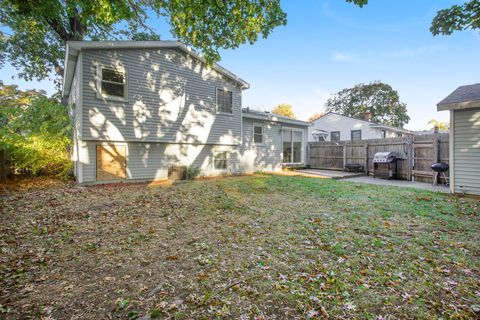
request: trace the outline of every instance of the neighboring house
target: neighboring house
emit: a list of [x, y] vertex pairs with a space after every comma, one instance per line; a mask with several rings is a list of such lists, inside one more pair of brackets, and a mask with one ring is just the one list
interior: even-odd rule
[[[202, 58], [188, 47], [176, 41], [132, 41], [100, 42], [75, 41], [67, 43], [64, 83], [62, 94], [70, 106], [74, 125], [74, 147], [73, 155], [75, 177], [80, 184], [102, 181], [167, 179], [171, 166], [197, 166], [205, 176], [254, 172], [258, 170], [274, 171], [290, 165], [304, 166], [306, 157], [306, 142], [308, 123], [242, 109], [242, 91], [249, 88], [249, 84], [219, 65], [207, 66]], [[299, 142], [298, 132], [302, 133], [301, 145]]]
[[480, 195], [480, 83], [471, 85], [461, 86], [436, 105], [438, 111], [450, 110], [450, 151], [449, 155], [450, 175], [450, 188], [452, 193], [463, 193], [467, 194]]
[[374, 139], [401, 137], [407, 135], [414, 135], [414, 133], [405, 129], [388, 126], [371, 122], [370, 120], [371, 114], [367, 112], [365, 115], [365, 120], [358, 119], [332, 112], [327, 112], [312, 122], [312, 126], [309, 126], [308, 141], [338, 141], [351, 140]]

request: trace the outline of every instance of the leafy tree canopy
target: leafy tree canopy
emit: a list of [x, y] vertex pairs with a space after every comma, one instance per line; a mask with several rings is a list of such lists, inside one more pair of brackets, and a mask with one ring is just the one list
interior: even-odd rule
[[390, 85], [380, 82], [373, 82], [369, 84], [359, 84], [351, 88], [347, 88], [342, 90], [337, 93], [326, 102], [326, 110], [336, 112], [351, 117], [363, 119], [365, 112], [370, 112], [372, 117], [373, 122], [399, 127], [401, 127], [409, 121], [410, 117], [407, 115], [406, 104], [400, 101], [398, 93]]
[[448, 130], [449, 128], [449, 124], [448, 122], [444, 122], [436, 120], [437, 119], [432, 118], [427, 124], [427, 126], [428, 124], [430, 129], [434, 129], [436, 127], [440, 130]]
[[449, 35], [456, 31], [461, 31], [469, 29], [480, 29], [480, 0], [471, 0], [461, 5], [454, 5], [451, 7], [446, 9], [440, 10], [434, 18], [431, 25], [430, 30], [433, 35]]
[[[236, 48], [245, 43], [253, 44], [261, 36], [266, 38], [276, 27], [287, 24], [286, 14], [280, 6], [280, 0], [101, 0], [97, 1], [85, 0], [39, 0], [35, 1], [13, 0], [1, 0], [0, 5], [0, 68], [7, 60], [19, 70], [18, 76], [26, 80], [43, 80], [53, 72], [57, 75], [56, 81], [60, 81], [63, 74], [63, 63], [65, 42], [71, 40], [158, 40], [161, 36], [148, 23], [163, 16], [168, 21], [173, 36], [203, 53], [210, 64], [220, 59], [219, 50]], [[470, 0], [462, 6], [455, 5], [450, 8], [439, 11], [432, 24], [431, 30], [433, 34], [451, 34], [454, 30], [477, 29], [480, 24], [480, 7], [479, 0]], [[345, 0], [360, 7], [367, 4], [369, 0]]]
[[[449, 35], [456, 31], [461, 31], [469, 29], [480, 29], [480, 0], [470, 0], [461, 5], [453, 5], [449, 8], [438, 11], [431, 24], [430, 31], [433, 35]], [[347, 2], [352, 2], [361, 7], [368, 4], [368, 0], [347, 0]]]
[[296, 119], [295, 115], [292, 108], [292, 105], [290, 104], [282, 103], [284, 104], [280, 104], [273, 109], [271, 113], [275, 114], [292, 118], [292, 119]]
[[201, 51], [209, 63], [219, 60], [219, 49], [235, 48], [244, 43], [254, 43], [260, 36], [267, 37], [276, 26], [286, 25], [286, 15], [280, 7], [280, 0], [102, 0], [98, 1], [84, 0], [71, 0], [67, 1], [47, 0], [30, 1], [18, 0], [2, 0], [0, 4], [0, 23], [4, 31], [0, 31], [0, 64], [8, 60], [21, 72], [17, 76], [27, 80], [42, 80], [52, 72], [62, 77], [65, 42], [71, 40], [123, 40], [127, 39], [140, 40], [159, 39], [158, 33], [147, 24], [148, 19], [166, 17], [170, 25], [173, 36]]

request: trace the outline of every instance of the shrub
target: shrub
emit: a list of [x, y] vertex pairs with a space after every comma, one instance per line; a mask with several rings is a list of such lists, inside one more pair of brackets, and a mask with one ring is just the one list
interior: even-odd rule
[[201, 170], [199, 167], [193, 166], [189, 166], [187, 169], [187, 180], [193, 180], [200, 174]]
[[15, 167], [35, 174], [53, 174], [65, 178], [71, 175], [72, 165], [70, 158], [71, 132], [71, 124], [67, 109], [55, 99], [46, 97], [40, 93], [24, 98], [20, 101], [15, 97], [2, 95], [0, 101], [0, 120], [1, 124], [0, 131], [0, 148], [7, 150], [10, 154]]

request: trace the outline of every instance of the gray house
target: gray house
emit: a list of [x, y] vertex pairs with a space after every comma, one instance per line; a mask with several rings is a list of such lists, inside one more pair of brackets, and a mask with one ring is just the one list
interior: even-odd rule
[[181, 43], [174, 41], [129, 41], [103, 42], [74, 41], [67, 44], [63, 90], [62, 94], [69, 104], [74, 125], [74, 145], [73, 156], [75, 177], [79, 183], [107, 182], [122, 180], [146, 180], [167, 179], [169, 170], [173, 166], [188, 166], [199, 167], [203, 176], [249, 173], [256, 171], [276, 171], [285, 166], [304, 166], [306, 158], [307, 129], [308, 123], [242, 108], [242, 91], [249, 88], [249, 84], [232, 73], [218, 65], [208, 66], [200, 56]]
[[451, 192], [456, 193], [462, 193], [476, 195], [480, 195], [480, 84], [473, 84], [459, 87], [447, 97], [437, 104], [437, 111], [450, 110], [450, 184]]

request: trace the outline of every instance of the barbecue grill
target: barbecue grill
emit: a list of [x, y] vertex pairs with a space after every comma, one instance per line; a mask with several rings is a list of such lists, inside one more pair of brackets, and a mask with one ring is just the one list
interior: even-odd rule
[[440, 175], [441, 174], [444, 180], [446, 187], [448, 184], [448, 179], [445, 173], [445, 172], [449, 170], [449, 165], [446, 163], [433, 163], [431, 166], [431, 168], [434, 172], [432, 184], [437, 186], [439, 174]]
[[376, 152], [373, 159], [374, 169], [374, 178], [392, 179], [397, 177], [397, 164], [398, 154], [395, 152]]

